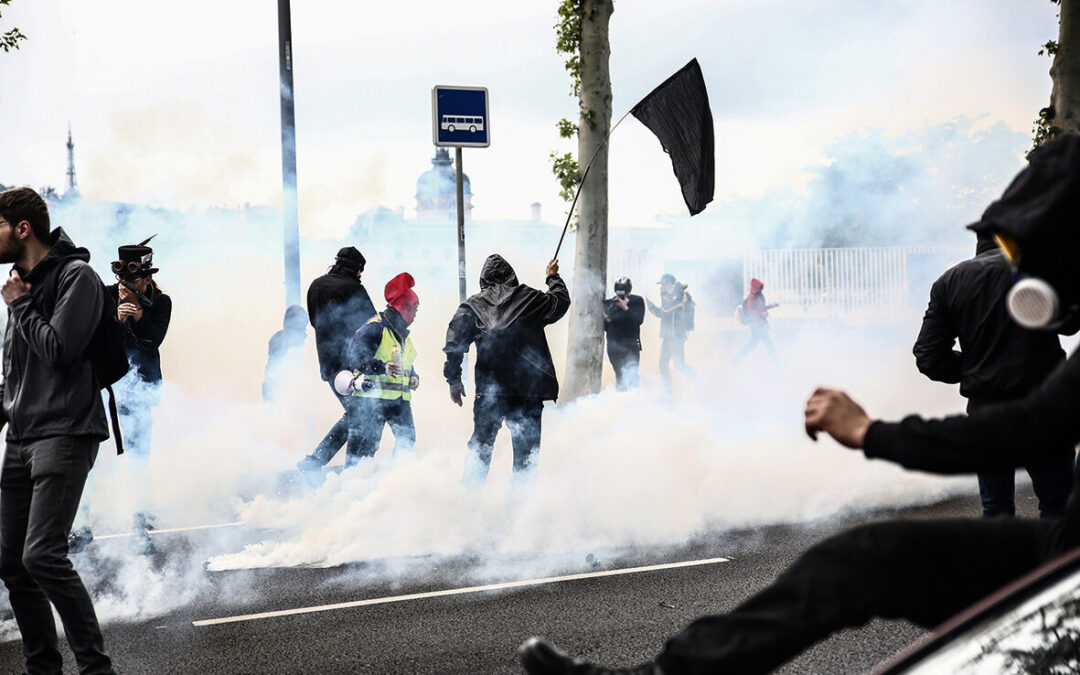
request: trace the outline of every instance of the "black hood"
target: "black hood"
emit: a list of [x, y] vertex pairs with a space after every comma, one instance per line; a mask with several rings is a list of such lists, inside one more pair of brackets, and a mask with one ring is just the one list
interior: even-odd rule
[[32, 270], [28, 271], [16, 268], [25, 282], [32, 284], [40, 281], [56, 266], [69, 259], [75, 259], [89, 262], [91, 256], [87, 248], [77, 247], [62, 229], [58, 227], [53, 230], [50, 235], [51, 249], [46, 255]]
[[516, 274], [511, 265], [498, 254], [493, 254], [487, 258], [482, 268], [479, 281], [481, 290], [485, 290], [491, 287], [500, 285], [509, 288], [513, 288], [519, 284]]
[[1029, 164], [1012, 181], [1000, 198], [988, 207], [979, 222], [969, 226], [979, 234], [1005, 234], [1015, 242], [1019, 272], [1042, 278], [1055, 287], [1066, 305], [1080, 302], [1080, 268], [1075, 261], [1080, 251], [1080, 221], [1077, 216], [1080, 211], [1080, 134], [1064, 134], [1031, 152]]

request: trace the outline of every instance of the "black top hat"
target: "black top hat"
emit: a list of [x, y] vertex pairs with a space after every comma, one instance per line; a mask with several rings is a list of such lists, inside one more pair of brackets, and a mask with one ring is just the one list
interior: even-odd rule
[[144, 245], [126, 245], [118, 247], [118, 260], [111, 263], [112, 271], [116, 274], [122, 276], [148, 276], [159, 271], [158, 268], [153, 267], [153, 249]]

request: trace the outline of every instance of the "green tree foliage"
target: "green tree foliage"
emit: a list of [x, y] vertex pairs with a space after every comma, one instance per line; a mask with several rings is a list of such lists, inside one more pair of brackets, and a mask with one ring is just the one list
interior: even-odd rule
[[[582, 0], [561, 0], [558, 10], [558, 21], [554, 26], [556, 33], [556, 52], [565, 56], [564, 66], [571, 79], [570, 95], [576, 98], [580, 96], [581, 76], [580, 45], [581, 38]], [[553, 172], [560, 186], [560, 196], [567, 202], [572, 201], [580, 178], [580, 166], [573, 153], [561, 154], [553, 150], [549, 155]], [[578, 129], [577, 125], [565, 117], [556, 123], [560, 138], [569, 139], [576, 137]], [[588, 118], [583, 111], [582, 118]]]
[[[1033, 137], [1033, 144], [1029, 153], [1057, 135], [1059, 128], [1053, 124], [1054, 112], [1053, 107], [1045, 107], [1039, 111], [1038, 117], [1034, 122], [1032, 129]], [[1049, 40], [1038, 50], [1038, 55], [1046, 55], [1053, 59], [1058, 50], [1058, 43], [1054, 40]], [[1049, 0], [1056, 5], [1060, 5], [1060, 0]]]
[[[26, 40], [26, 36], [16, 27], [0, 34], [0, 48], [6, 53], [13, 49], [18, 49], [20, 40]], [[0, 6], [5, 6], [10, 5], [11, 0], [0, 0]], [[0, 13], [0, 18], [2, 18], [2, 13]]]

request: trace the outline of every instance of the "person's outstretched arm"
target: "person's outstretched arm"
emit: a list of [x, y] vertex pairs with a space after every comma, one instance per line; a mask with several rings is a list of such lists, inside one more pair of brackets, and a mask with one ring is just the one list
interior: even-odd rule
[[842, 391], [820, 388], [810, 397], [805, 410], [806, 431], [814, 440], [820, 431], [827, 433], [848, 448], [863, 448], [867, 457], [893, 461], [907, 468], [946, 474], [980, 472], [1036, 464], [1080, 440], [1080, 379], [1080, 358], [1075, 353], [1039, 387], [1024, 398], [979, 409], [971, 415], [960, 415], [928, 420], [913, 414], [898, 422], [875, 421]]

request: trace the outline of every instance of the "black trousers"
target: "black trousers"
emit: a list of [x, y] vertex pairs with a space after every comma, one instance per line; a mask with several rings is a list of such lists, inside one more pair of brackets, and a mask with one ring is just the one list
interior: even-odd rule
[[496, 436], [504, 421], [510, 430], [514, 455], [513, 472], [521, 472], [531, 467], [539, 453], [541, 437], [541, 420], [543, 401], [538, 399], [494, 396], [476, 396], [473, 409], [474, 432], [468, 444], [465, 474], [465, 483], [483, 483], [487, 477]]
[[657, 661], [667, 675], [768, 672], [839, 629], [860, 626], [875, 617], [904, 619], [929, 629], [977, 600], [1038, 566], [1056, 553], [1050, 543], [1062, 521], [997, 519], [882, 523], [855, 528], [812, 547], [768, 587], [728, 613], [700, 618], [669, 640]]
[[346, 466], [353, 466], [364, 458], [373, 456], [378, 449], [384, 426], [389, 424], [395, 439], [394, 455], [411, 450], [415, 443], [416, 431], [410, 402], [402, 399], [389, 400], [356, 397], [348, 411], [349, 421], [349, 440], [347, 445]]
[[[1032, 481], [1033, 489], [1038, 499], [1038, 506], [1041, 518], [1058, 518], [1064, 514], [1065, 506], [1074, 485], [1075, 451], [1073, 447], [1065, 445], [1049, 461], [1025, 467]], [[1015, 470], [978, 472], [978, 483], [984, 517], [1015, 516]], [[974, 410], [992, 405], [993, 401], [969, 399], [966, 411], [971, 414]]]
[[87, 437], [55, 437], [37, 441], [7, 444], [0, 482], [0, 575], [8, 589], [10, 601], [22, 637], [27, 673], [61, 673], [62, 662], [51, 604], [60, 616], [66, 636], [82, 674], [113, 673], [111, 661], [104, 649], [104, 641], [90, 596], [68, 557], [68, 538], [88, 473], [96, 457], [99, 442]]
[[623, 343], [607, 339], [607, 353], [616, 377], [617, 390], [624, 391], [640, 387], [639, 375], [640, 349], [636, 340], [631, 343]]

